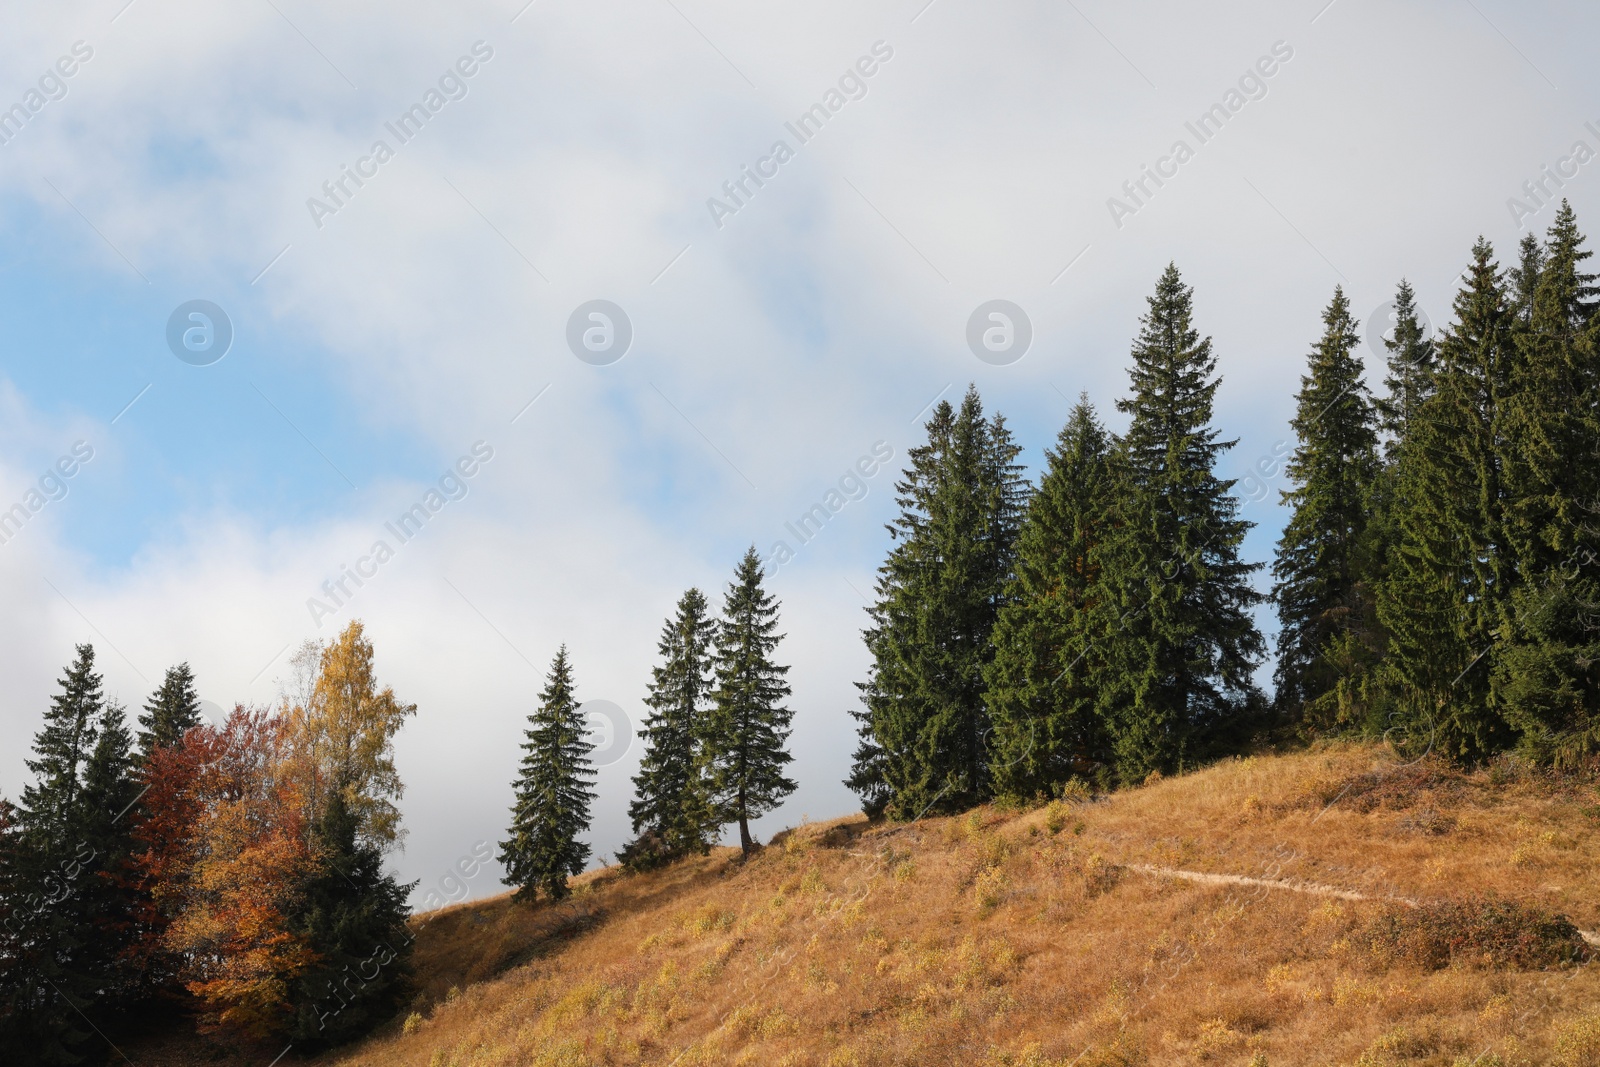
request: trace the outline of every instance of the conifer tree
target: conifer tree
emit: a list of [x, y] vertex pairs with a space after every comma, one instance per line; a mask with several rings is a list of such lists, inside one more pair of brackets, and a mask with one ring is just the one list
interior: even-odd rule
[[401, 885], [382, 869], [382, 852], [375, 843], [358, 839], [358, 821], [341, 792], [334, 790], [313, 834], [318, 862], [300, 895], [296, 931], [314, 949], [316, 962], [295, 977], [295, 1017], [288, 1036], [308, 1048], [326, 1047], [359, 1037], [396, 1013], [408, 990], [412, 937], [405, 923], [410, 911], [405, 899], [416, 883]]
[[1095, 710], [1095, 694], [1090, 684], [1090, 616], [1115, 483], [1110, 454], [1111, 442], [1085, 393], [1073, 408], [1053, 451], [1046, 450], [1047, 466], [1018, 535], [1014, 579], [994, 629], [995, 658], [988, 666], [986, 703], [994, 725], [990, 741], [990, 759], [997, 792], [1022, 797], [1035, 795], [1078, 775], [1088, 775], [1109, 762], [1108, 739]]
[[515, 792], [509, 838], [501, 844], [500, 859], [505, 868], [505, 884], [517, 886], [516, 900], [534, 901], [541, 889], [550, 900], [559, 900], [568, 895], [567, 876], [581, 873], [590, 854], [590, 846], [577, 839], [589, 829], [594, 771], [589, 756], [593, 748], [573, 694], [571, 669], [564, 644], [554, 658], [537, 710], [530, 716]]
[[139, 718], [138, 749], [141, 759], [147, 756], [157, 747], [171, 746], [179, 742], [187, 730], [202, 723], [200, 703], [194, 687], [194, 678], [189, 665], [185, 662], [167, 670], [162, 684], [151, 696]]
[[1434, 345], [1420, 320], [1413, 289], [1403, 278], [1397, 288], [1394, 304], [1395, 325], [1392, 339], [1384, 340], [1387, 353], [1386, 396], [1375, 402], [1384, 443], [1386, 461], [1392, 462], [1396, 452], [1405, 438], [1410, 418], [1433, 392], [1433, 380], [1436, 364]]
[[1293, 426], [1299, 442], [1285, 470], [1295, 488], [1282, 493], [1283, 503], [1293, 508], [1273, 561], [1274, 595], [1280, 620], [1275, 677], [1279, 707], [1318, 727], [1350, 722], [1367, 672], [1382, 653], [1373, 611], [1373, 546], [1367, 534], [1368, 501], [1378, 470], [1376, 419], [1355, 351], [1361, 340], [1342, 289], [1338, 286], [1323, 316], [1324, 334], [1310, 355], [1308, 374], [1302, 377]]
[[775, 663], [772, 657], [784, 635], [777, 633], [778, 611], [777, 599], [762, 588], [762, 560], [752, 545], [742, 558], [725, 593], [723, 612], [716, 629], [714, 710], [710, 728], [708, 751], [711, 769], [711, 795], [722, 822], [738, 822], [742, 855], [747, 858], [755, 847], [748, 823], [773, 809], [798, 786], [782, 773], [792, 757], [786, 749], [793, 713], [784, 703], [791, 691], [785, 679], [790, 667]]
[[941, 400], [926, 425], [928, 443], [908, 450], [909, 466], [896, 486], [899, 515], [887, 529], [896, 543], [880, 570], [869, 628], [863, 634], [874, 661], [867, 681], [859, 684], [867, 716], [860, 719], [862, 740], [848, 784], [872, 807], [881, 802], [892, 817], [910, 820], [924, 813], [960, 811], [987, 798], [993, 789], [988, 774], [989, 715], [984, 702], [984, 670], [993, 656], [992, 632], [1012, 574], [1016, 542], [1028, 492], [1015, 459], [1020, 451], [1001, 415], [985, 421], [976, 388], [970, 386], [958, 410]]
[[1388, 573], [1379, 590], [1378, 615], [1391, 639], [1384, 669], [1398, 682], [1401, 723], [1419, 748], [1424, 743], [1453, 758], [1478, 759], [1504, 746], [1508, 739], [1504, 721], [1490, 701], [1491, 654], [1515, 572], [1506, 543], [1505, 489], [1502, 474], [1506, 427], [1505, 401], [1512, 384], [1511, 318], [1491, 245], [1479, 238], [1464, 283], [1453, 304], [1454, 320], [1439, 342], [1434, 394], [1413, 415], [1394, 476], [1397, 542], [1390, 553]]
[[105, 977], [92, 969], [102, 961], [85, 905], [86, 892], [104, 860], [87, 836], [93, 828], [85, 797], [85, 777], [95, 757], [105, 708], [101, 676], [94, 671], [94, 647], [82, 643], [62, 679], [33, 746], [35, 758], [24, 761], [35, 781], [24, 788], [20, 810], [18, 881], [26, 886], [17, 947], [23, 958], [21, 977], [26, 1017], [20, 1024], [39, 1063], [77, 1063], [93, 1035], [80, 1012], [99, 1013], [96, 995]]
[[708, 757], [713, 628], [704, 594], [692, 587], [679, 600], [675, 616], [665, 622], [657, 649], [662, 663], [654, 668], [646, 703], [652, 710], [639, 733], [646, 746], [638, 774], [633, 779], [636, 794], [629, 811], [635, 838], [618, 857], [630, 869], [645, 869], [690, 853], [706, 853], [718, 826], [711, 804]]
[[1600, 469], [1600, 347], [1595, 328], [1595, 276], [1582, 269], [1589, 256], [1570, 206], [1564, 201], [1552, 224], [1525, 326], [1515, 334], [1519, 355], [1508, 401], [1507, 450], [1503, 465], [1507, 499], [1506, 540], [1519, 574], [1518, 586], [1503, 603], [1502, 643], [1493, 682], [1496, 699], [1532, 754], [1564, 764], [1576, 763], [1600, 749]]
[[130, 864], [134, 849], [132, 809], [143, 792], [123, 707], [115, 700], [104, 703], [98, 722], [96, 744], [86, 764], [83, 783], [80, 839], [94, 857], [94, 870], [82, 879], [81, 891], [69, 899], [68, 909], [93, 935], [86, 944], [82, 970], [97, 982], [101, 1004], [108, 1006], [131, 1000], [143, 987], [130, 953], [139, 909], [138, 891]]
[[1118, 776], [1126, 783], [1191, 763], [1243, 727], [1262, 701], [1251, 676], [1264, 644], [1248, 611], [1263, 599], [1249, 584], [1250, 575], [1262, 565], [1241, 562], [1238, 549], [1251, 524], [1238, 518], [1232, 482], [1215, 476], [1216, 461], [1235, 441], [1220, 441], [1211, 421], [1214, 394], [1219, 384], [1209, 338], [1201, 339], [1193, 324], [1192, 292], [1172, 264], [1158, 281], [1133, 349], [1132, 395], [1117, 404], [1132, 420], [1117, 452], [1123, 481], [1101, 571], [1103, 595], [1096, 611], [1092, 676], [1088, 679], [1112, 737]]

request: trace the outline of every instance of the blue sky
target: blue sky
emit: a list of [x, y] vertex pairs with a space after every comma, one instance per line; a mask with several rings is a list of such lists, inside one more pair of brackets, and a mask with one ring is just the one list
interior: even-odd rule
[[[1508, 202], [1600, 125], [1590, 8], [1575, 3], [1310, 1], [1306, 3], [983, 5], [958, 0], [741, 6], [716, 0], [215, 6], [179, 0], [69, 2], [11, 15], [0, 49], [0, 106], [24, 96], [79, 41], [94, 53], [0, 153], [0, 502], [14, 501], [78, 439], [96, 455], [0, 555], [0, 587], [12, 607], [0, 633], [0, 793], [21, 790], [25, 748], [74, 641], [94, 640], [112, 693], [137, 705], [169, 664], [188, 658], [207, 700], [270, 702], [287, 672], [284, 648], [361, 616], [376, 642], [381, 676], [421, 709], [398, 741], [410, 838], [396, 864], [423, 882], [502, 829], [520, 728], [557, 645], [569, 643], [581, 692], [638, 714], [661, 620], [689, 584], [719, 594], [745, 545], [764, 551], [879, 439], [903, 457], [928, 401], [975, 383], [1038, 463], [1081, 389], [1113, 427], [1142, 303], [1168, 260], [1183, 269], [1219, 358], [1218, 427], [1241, 441], [1220, 472], [1241, 478], [1285, 436], [1298, 376], [1336, 283], [1365, 318], [1408, 276], [1435, 324], [1446, 324], [1453, 280], [1480, 232], [1508, 259], [1525, 227], [1549, 224], [1549, 207], [1522, 221]], [[851, 809], [845, 789], [864, 593], [887, 544], [894, 466], [777, 574], [795, 690], [798, 793], [759, 832]], [[305, 603], [478, 441], [495, 457], [336, 617], [317, 625]], [[1017, 302], [1034, 323], [1033, 348], [1009, 367], [980, 363], [965, 346], [967, 316], [995, 297]], [[591, 367], [566, 349], [567, 316], [597, 297], [624, 307], [636, 338], [619, 363]], [[225, 359], [196, 368], [166, 349], [167, 316], [193, 298], [224, 307], [236, 337]], [[407, 144], [385, 130], [478, 45], [494, 52]], [[880, 44], [894, 53], [805, 145], [786, 130]], [[795, 154], [719, 228], [706, 203], [782, 138]], [[319, 228], [306, 204], [382, 139], [396, 152]], [[636, 748], [602, 775], [596, 851], [619, 847]], [[1258, 92], [1203, 144], [1187, 128], [1276, 53]], [[1248, 557], [1265, 562], [1284, 519], [1275, 499], [1246, 504]], [[1183, 138], [1194, 154], [1133, 206], [1124, 192]], [[1597, 164], [1570, 164], [1562, 189], [1592, 229]]]

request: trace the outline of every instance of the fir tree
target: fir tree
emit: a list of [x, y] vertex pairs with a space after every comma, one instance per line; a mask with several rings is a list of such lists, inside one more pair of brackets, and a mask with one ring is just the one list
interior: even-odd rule
[[318, 860], [316, 872], [302, 890], [295, 928], [315, 953], [316, 962], [295, 978], [295, 1016], [289, 1037], [309, 1048], [327, 1047], [359, 1037], [394, 1015], [408, 991], [412, 937], [405, 923], [410, 912], [405, 899], [415, 884], [401, 885], [382, 870], [382, 852], [374, 842], [358, 839], [358, 819], [347, 805], [342, 790], [333, 790], [313, 834]]
[[505, 868], [505, 883], [517, 887], [516, 900], [533, 901], [541, 889], [553, 901], [568, 896], [567, 876], [581, 873], [590, 854], [590, 846], [577, 839], [589, 829], [594, 771], [589, 756], [593, 746], [575, 700], [570, 666], [564, 644], [554, 659], [538, 709], [530, 716], [515, 793], [509, 839], [501, 843], [500, 859]]
[[1401, 443], [1405, 439], [1410, 418], [1432, 394], [1436, 359], [1434, 345], [1419, 317], [1413, 289], [1403, 278], [1397, 288], [1394, 304], [1395, 325], [1392, 339], [1385, 339], [1387, 354], [1386, 396], [1375, 403], [1384, 442], [1386, 460], [1392, 462]]
[[1046, 451], [1047, 466], [1018, 535], [1014, 580], [994, 629], [995, 656], [987, 671], [987, 704], [994, 726], [990, 741], [992, 772], [998, 793], [1024, 797], [1040, 793], [1077, 775], [1088, 775], [1109, 761], [1105, 731], [1095, 712], [1095, 695], [1089, 681], [1090, 608], [1096, 589], [1101, 549], [1115, 483], [1110, 460], [1111, 443], [1086, 395], [1082, 395], [1057, 439], [1056, 451]]
[[928, 443], [908, 450], [909, 466], [896, 486], [900, 515], [887, 529], [896, 543], [880, 569], [870, 626], [863, 634], [874, 661], [867, 682], [859, 684], [866, 710], [856, 762], [848, 782], [872, 807], [881, 801], [891, 816], [910, 820], [924, 813], [960, 811], [990, 796], [987, 742], [990, 725], [984, 698], [984, 671], [993, 656], [992, 632], [1012, 574], [1016, 540], [1026, 504], [1026, 487], [1015, 459], [1020, 451], [1000, 415], [985, 421], [976, 388], [970, 387], [958, 411], [941, 400], [927, 423]]
[[747, 858], [755, 846], [748, 823], [773, 809], [798, 786], [782, 773], [792, 758], [786, 749], [793, 712], [783, 704], [792, 690], [784, 679], [790, 667], [776, 664], [772, 657], [783, 635], [777, 633], [778, 613], [777, 599], [762, 588], [762, 561], [752, 545], [741, 560], [725, 595], [723, 611], [716, 633], [714, 710], [709, 736], [712, 798], [723, 822], [738, 822], [742, 855]]
[[139, 718], [138, 751], [142, 759], [156, 748], [174, 745], [180, 741], [186, 731], [202, 722], [199, 699], [195, 691], [193, 674], [187, 662], [167, 669], [162, 685], [151, 696]]
[[17, 948], [22, 958], [20, 979], [26, 1016], [20, 1023], [37, 1063], [78, 1063], [93, 1033], [83, 1014], [98, 1015], [105, 1006], [98, 998], [107, 976], [97, 971], [105, 962], [86, 901], [104, 859], [89, 839], [98, 823], [87, 807], [84, 782], [93, 763], [97, 781], [103, 781], [116, 741], [99, 751], [99, 734], [106, 708], [92, 646], [79, 644], [34, 743], [34, 758], [25, 761], [35, 780], [25, 787], [18, 816], [22, 831], [18, 844], [17, 881], [27, 889], [22, 894]]
[[1220, 440], [1211, 425], [1216, 363], [1209, 340], [1193, 329], [1192, 292], [1171, 264], [1158, 282], [1133, 349], [1132, 395], [1117, 406], [1132, 417], [1127, 433], [1119, 442], [1118, 464], [1124, 480], [1101, 570], [1103, 595], [1096, 611], [1094, 663], [1087, 685], [1095, 693], [1112, 738], [1118, 775], [1125, 783], [1190, 764], [1244, 726], [1261, 701], [1251, 677], [1264, 645], [1249, 613], [1263, 598], [1249, 584], [1250, 574], [1262, 565], [1241, 562], [1238, 549], [1251, 524], [1238, 518], [1232, 480], [1218, 479], [1214, 469], [1219, 456], [1236, 442]]
[[1279, 707], [1322, 727], [1350, 721], [1366, 672], [1382, 652], [1373, 615], [1373, 547], [1367, 535], [1367, 510], [1378, 463], [1375, 416], [1355, 351], [1361, 340], [1342, 288], [1337, 288], [1323, 316], [1324, 335], [1309, 357], [1309, 373], [1302, 378], [1293, 425], [1299, 443], [1285, 470], [1295, 487], [1281, 496], [1294, 511], [1280, 539], [1272, 569], [1280, 624], [1275, 677]]
[[639, 733], [646, 745], [638, 774], [633, 778], [635, 797], [629, 808], [635, 838], [618, 857], [630, 869], [645, 869], [687, 854], [707, 852], [718, 825], [710, 802], [707, 754], [711, 660], [714, 626], [708, 614], [706, 598], [698, 589], [690, 588], [678, 602], [676, 615], [665, 623], [657, 648], [662, 663], [654, 668], [646, 703], [652, 710]]
[[1589, 255], [1570, 206], [1563, 201], [1551, 227], [1526, 323], [1516, 334], [1519, 357], [1506, 407], [1508, 430], [1503, 468], [1507, 499], [1506, 540], [1518, 573], [1518, 586], [1502, 604], [1502, 641], [1493, 683], [1496, 700], [1533, 755], [1563, 764], [1576, 763], [1600, 749], [1600, 478], [1600, 351], [1595, 330], [1595, 276], [1582, 270]]
[[1506, 426], [1504, 404], [1513, 380], [1509, 314], [1492, 247], [1480, 238], [1464, 284], [1454, 301], [1454, 322], [1441, 338], [1434, 394], [1413, 414], [1394, 476], [1396, 540], [1378, 596], [1378, 615], [1391, 640], [1384, 666], [1401, 695], [1400, 722], [1417, 747], [1427, 744], [1454, 758], [1479, 759], [1503, 746], [1508, 739], [1504, 721], [1489, 701], [1490, 657], [1515, 572], [1505, 538], [1505, 492], [1502, 476]]
[[97, 980], [100, 1003], [110, 1005], [131, 1000], [143, 989], [131, 954], [140, 897], [130, 863], [134, 849], [132, 809], [142, 793], [125, 712], [117, 701], [107, 701], [100, 714], [95, 747], [86, 763], [81, 796], [80, 840], [95, 857], [94, 870], [82, 878], [80, 891], [67, 900], [67, 908], [93, 935], [86, 944], [81, 971]]

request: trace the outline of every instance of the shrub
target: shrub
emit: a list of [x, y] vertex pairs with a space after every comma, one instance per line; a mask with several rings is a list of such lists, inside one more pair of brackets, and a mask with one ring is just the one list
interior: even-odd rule
[[1576, 927], [1563, 916], [1553, 915], [1540, 908], [1494, 897], [1471, 897], [1426, 904], [1413, 908], [1394, 905], [1367, 922], [1362, 939], [1379, 963], [1402, 963], [1431, 970], [1458, 962], [1470, 965], [1533, 970], [1584, 960], [1587, 956], [1587, 947]]
[[1553, 1067], [1593, 1067], [1600, 1062], [1600, 1014], [1592, 1014], [1567, 1023], [1557, 1033], [1554, 1049]]

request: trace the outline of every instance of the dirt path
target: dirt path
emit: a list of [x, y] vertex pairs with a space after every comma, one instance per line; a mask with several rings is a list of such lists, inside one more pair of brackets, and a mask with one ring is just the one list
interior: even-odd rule
[[[1286, 879], [1265, 879], [1239, 875], [1207, 873], [1141, 864], [1123, 864], [1124, 869], [1158, 877], [1169, 877], [1204, 884], [1261, 887], [1355, 901], [1379, 900], [1403, 904], [1409, 907], [1418, 907], [1418, 901], [1410, 898], [1390, 896], [1382, 897], [1327, 885]], [[1588, 931], [1578, 931], [1584, 940], [1591, 945], [1600, 948], [1600, 934]]]

